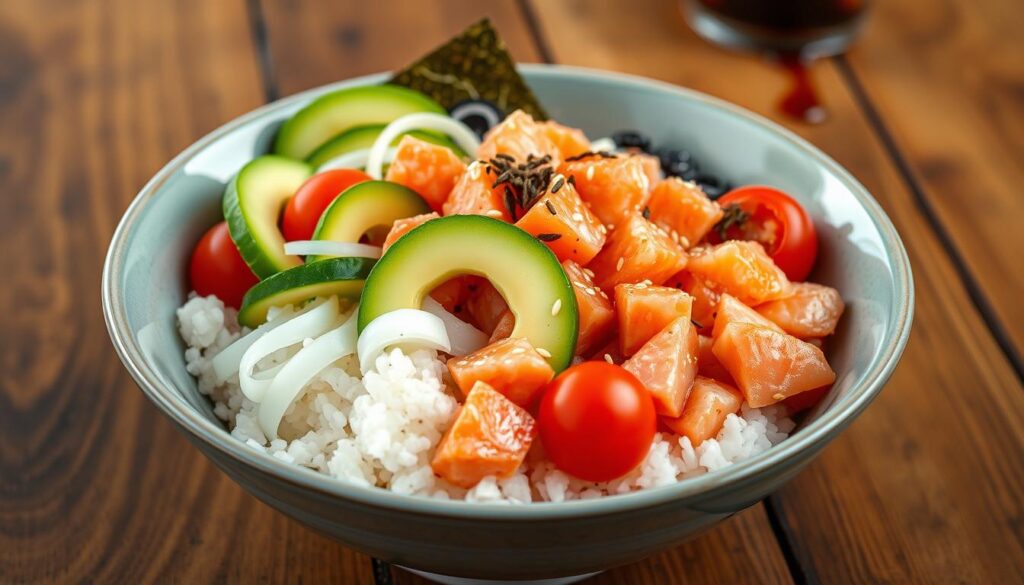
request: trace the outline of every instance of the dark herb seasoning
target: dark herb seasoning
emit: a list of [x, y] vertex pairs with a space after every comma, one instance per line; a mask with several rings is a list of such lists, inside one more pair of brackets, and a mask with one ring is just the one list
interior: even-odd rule
[[565, 161], [568, 162], [582, 160], [593, 157], [608, 158], [617, 158], [616, 154], [603, 151], [588, 151], [566, 158]]
[[651, 212], [649, 206], [645, 206], [642, 211], [642, 215], [646, 220], [650, 220]]
[[557, 215], [556, 210], [552, 203], [549, 201], [545, 201], [545, 204], [548, 210], [552, 215]]
[[536, 236], [536, 238], [544, 242], [549, 242], [557, 240], [561, 238], [561, 234], [553, 233], [541, 233]]
[[728, 239], [727, 233], [730, 228], [735, 227], [740, 227], [749, 219], [750, 215], [736, 204], [729, 204], [723, 207], [723, 214], [722, 219], [712, 228], [722, 240]]

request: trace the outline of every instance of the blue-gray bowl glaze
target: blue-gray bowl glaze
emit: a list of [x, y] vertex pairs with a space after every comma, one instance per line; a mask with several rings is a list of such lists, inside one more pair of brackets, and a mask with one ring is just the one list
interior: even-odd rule
[[487, 578], [542, 578], [591, 572], [640, 559], [692, 537], [773, 492], [800, 471], [868, 405], [889, 378], [909, 335], [913, 310], [913, 287], [908, 259], [896, 231], [875, 200], [849, 173], [813, 146], [779, 126], [735, 106], [698, 93], [646, 79], [566, 67], [530, 65], [521, 70], [554, 118], [597, 137], [630, 127], [651, 134], [654, 143], [690, 149], [706, 168], [734, 183], [771, 184], [793, 193], [814, 217], [822, 246], [814, 279], [838, 288], [849, 307], [828, 350], [838, 376], [833, 391], [789, 439], [767, 452], [723, 470], [664, 487], [598, 500], [524, 506], [481, 505], [422, 499], [348, 485], [257, 452], [230, 437], [186, 371], [173, 313], [186, 297], [185, 269], [189, 252], [201, 233], [218, 219], [222, 189], [233, 174], [251, 158], [268, 150], [272, 135], [282, 121], [322, 92], [344, 87], [382, 82], [384, 75], [369, 76], [319, 88], [275, 102], [228, 123], [179, 154], [145, 186], [127, 210], [113, 238], [103, 272], [103, 310], [115, 348], [142, 390], [212, 461], [249, 492], [279, 510], [353, 548], [394, 563], [436, 573]]

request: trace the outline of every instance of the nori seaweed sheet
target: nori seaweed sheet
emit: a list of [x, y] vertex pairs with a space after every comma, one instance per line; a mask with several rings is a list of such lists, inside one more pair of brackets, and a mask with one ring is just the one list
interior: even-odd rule
[[537, 119], [547, 119], [547, 115], [531, 90], [515, 69], [515, 63], [489, 20], [485, 18], [469, 27], [462, 33], [396, 74], [389, 83], [411, 88], [430, 96], [448, 110], [463, 101], [473, 99], [487, 100], [507, 114], [519, 108]]

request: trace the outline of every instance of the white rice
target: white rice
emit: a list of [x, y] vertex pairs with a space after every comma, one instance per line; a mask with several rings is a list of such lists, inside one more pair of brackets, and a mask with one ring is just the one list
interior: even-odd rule
[[[740, 415], [729, 415], [719, 435], [694, 449], [687, 438], [658, 433], [644, 462], [631, 473], [612, 482], [595, 483], [578, 480], [555, 468], [544, 456], [538, 441], [517, 473], [509, 478], [487, 477], [469, 491], [451, 485], [434, 475], [429, 463], [435, 449], [455, 415], [458, 404], [446, 376], [445, 362], [433, 351], [419, 350], [407, 355], [397, 349], [377, 358], [375, 369], [359, 380], [359, 365], [354, 356], [339, 360], [319, 374], [287, 411], [278, 433], [283, 437], [269, 442], [257, 424], [257, 405], [242, 395], [236, 375], [219, 386], [214, 381], [209, 360], [245, 332], [237, 325], [236, 312], [214, 297], [193, 296], [177, 311], [180, 334], [188, 347], [185, 354], [188, 371], [197, 377], [199, 391], [211, 398], [216, 416], [225, 421], [236, 439], [286, 462], [304, 466], [346, 482], [412, 495], [490, 503], [524, 503], [595, 498], [663, 485], [719, 469], [762, 452], [786, 438], [794, 426], [783, 407], [742, 408]], [[289, 357], [288, 349], [267, 358], [271, 363]]]

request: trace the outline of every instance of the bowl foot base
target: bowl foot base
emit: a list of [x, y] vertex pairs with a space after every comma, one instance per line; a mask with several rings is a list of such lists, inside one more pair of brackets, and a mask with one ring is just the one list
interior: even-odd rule
[[417, 575], [436, 583], [443, 585], [568, 585], [582, 581], [598, 574], [597, 572], [573, 576], [548, 579], [530, 580], [486, 580], [442, 575], [399, 566], [401, 569]]

